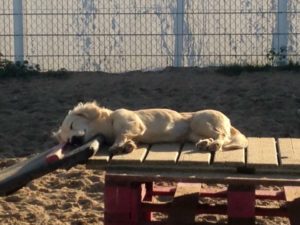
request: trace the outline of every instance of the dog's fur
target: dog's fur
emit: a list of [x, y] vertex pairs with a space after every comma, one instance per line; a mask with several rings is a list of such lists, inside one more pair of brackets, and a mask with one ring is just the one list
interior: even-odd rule
[[220, 149], [233, 149], [244, 148], [248, 145], [246, 137], [231, 125], [230, 121], [223, 113], [213, 110], [203, 110], [195, 112], [187, 112], [181, 113], [168, 109], [146, 109], [134, 111], [124, 109], [112, 110], [99, 106], [94, 102], [88, 102], [84, 104], [80, 103], [69, 112], [58, 131], [53, 134], [58, 139], [60, 143], [66, 143], [71, 141], [73, 137], [82, 137], [83, 141], [86, 141], [98, 134], [102, 134], [106, 140], [112, 143], [110, 149], [113, 153], [118, 152], [129, 152], [136, 148], [135, 142], [139, 142], [148, 144], [162, 142], [192, 142], [196, 144], [197, 148], [203, 150], [216, 151]]

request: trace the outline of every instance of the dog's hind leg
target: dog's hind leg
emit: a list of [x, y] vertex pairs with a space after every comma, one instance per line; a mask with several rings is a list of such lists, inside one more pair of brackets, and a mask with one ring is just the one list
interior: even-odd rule
[[213, 138], [209, 138], [201, 137], [198, 135], [194, 133], [191, 133], [188, 138], [188, 140], [194, 143], [195, 143], [196, 148], [201, 151], [209, 151], [209, 146], [214, 140]]
[[214, 152], [220, 150], [224, 144], [224, 139], [220, 138], [216, 139], [210, 138], [206, 138], [204, 139], [199, 139], [195, 144], [197, 149], [201, 151], [207, 151]]
[[195, 143], [197, 149], [201, 151], [209, 151], [214, 152], [219, 150], [223, 148], [222, 147], [226, 142], [227, 138], [228, 139], [224, 133], [219, 131], [215, 129], [211, 129], [211, 126], [207, 126], [204, 130], [206, 130], [205, 134], [204, 136], [204, 131], [202, 135], [197, 134], [200, 132], [195, 131], [189, 135], [189, 141]]
[[222, 136], [224, 135], [220, 135], [217, 139], [215, 139], [209, 144], [208, 149], [209, 151], [214, 152], [221, 150], [223, 145], [224, 145], [225, 141], [224, 137]]

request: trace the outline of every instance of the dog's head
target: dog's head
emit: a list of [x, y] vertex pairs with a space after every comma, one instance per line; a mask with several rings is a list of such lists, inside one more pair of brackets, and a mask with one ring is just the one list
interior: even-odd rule
[[64, 144], [69, 143], [76, 144], [80, 145], [91, 139], [93, 136], [97, 135], [99, 131], [97, 123], [105, 114], [108, 114], [108, 110], [101, 108], [94, 102], [89, 102], [84, 104], [80, 103], [71, 110], [69, 112], [63, 121], [58, 131], [53, 133], [53, 136], [57, 139], [59, 143]]

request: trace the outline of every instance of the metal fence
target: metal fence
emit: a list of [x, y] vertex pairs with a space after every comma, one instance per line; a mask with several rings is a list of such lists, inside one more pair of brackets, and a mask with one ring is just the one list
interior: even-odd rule
[[2, 57], [11, 60], [27, 60], [33, 64], [39, 64], [43, 70], [56, 70], [62, 68], [72, 71], [94, 71], [121, 72], [133, 70], [149, 70], [171, 66], [196, 66], [200, 67], [233, 64], [279, 64], [291, 61], [295, 62], [299, 61], [300, 50], [298, 38], [300, 31], [300, 0], [130, 0], [0, 0], [0, 50]]

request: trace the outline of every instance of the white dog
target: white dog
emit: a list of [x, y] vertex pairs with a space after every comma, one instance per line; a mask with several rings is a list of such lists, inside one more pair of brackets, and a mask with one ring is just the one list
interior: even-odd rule
[[147, 144], [163, 142], [191, 142], [195, 143], [197, 148], [201, 150], [216, 151], [220, 149], [235, 149], [247, 147], [248, 143], [246, 137], [231, 125], [230, 121], [223, 113], [213, 110], [203, 110], [195, 112], [187, 112], [181, 113], [168, 109], [146, 109], [134, 111], [124, 109], [120, 109], [113, 111], [104, 107], [100, 107], [94, 102], [89, 102], [84, 104], [80, 103], [69, 112], [58, 131], [53, 135], [62, 143], [72, 142], [75, 138], [80, 139], [83, 143], [98, 134], [102, 134], [108, 142], [113, 143], [109, 150], [113, 153], [120, 152], [130, 152], [136, 148], [136, 142], [146, 143]]

